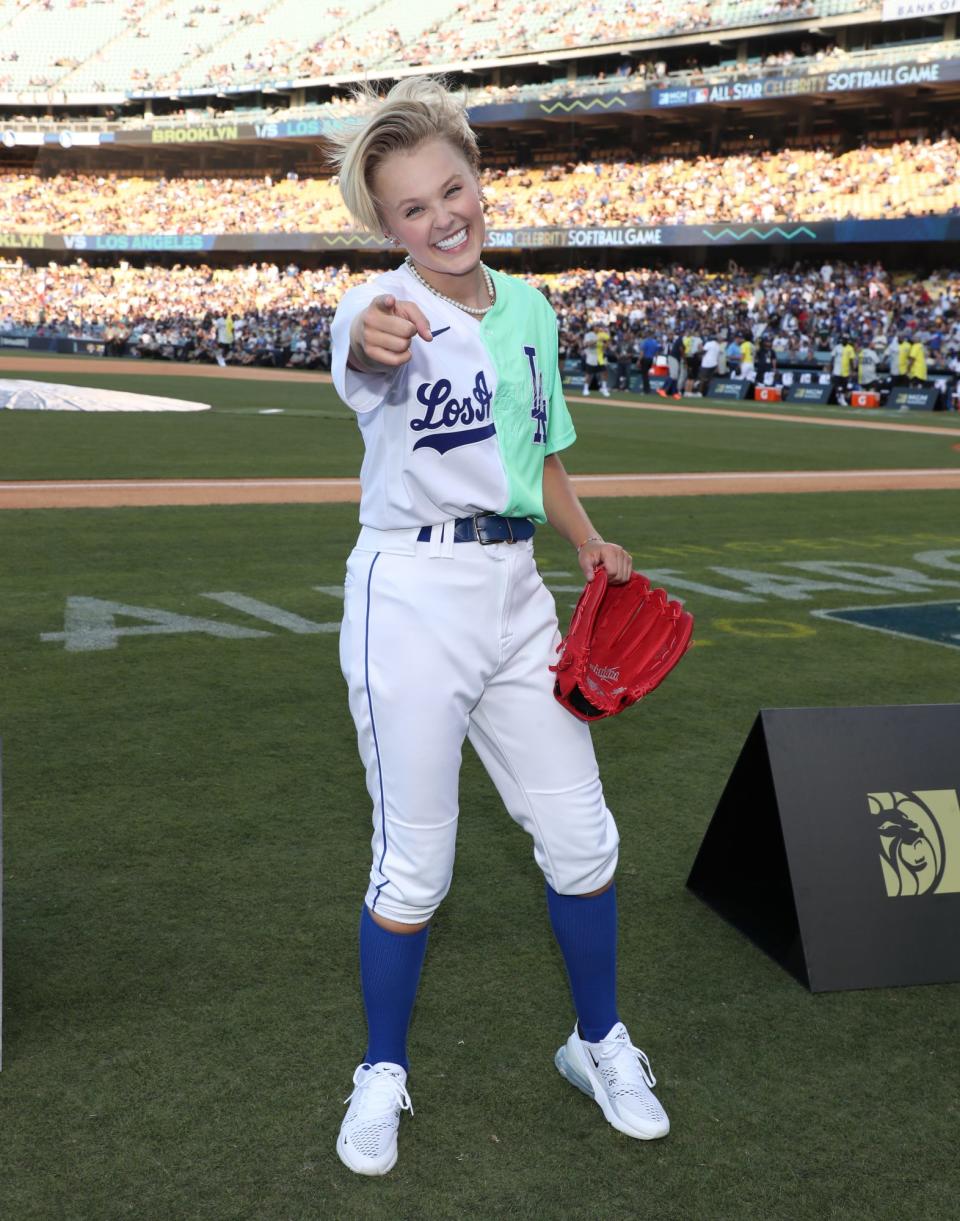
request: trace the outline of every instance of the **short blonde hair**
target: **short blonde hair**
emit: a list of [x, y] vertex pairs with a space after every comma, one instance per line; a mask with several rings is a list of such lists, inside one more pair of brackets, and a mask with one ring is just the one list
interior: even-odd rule
[[330, 161], [338, 171], [341, 195], [351, 216], [360, 227], [374, 234], [382, 232], [382, 223], [371, 184], [378, 165], [392, 152], [413, 150], [429, 139], [444, 139], [463, 155], [476, 175], [479, 171], [479, 150], [476, 136], [468, 123], [464, 102], [437, 77], [417, 76], [401, 80], [382, 98], [367, 87], [357, 90], [353, 96], [370, 110], [359, 120], [350, 121], [341, 131], [330, 136]]

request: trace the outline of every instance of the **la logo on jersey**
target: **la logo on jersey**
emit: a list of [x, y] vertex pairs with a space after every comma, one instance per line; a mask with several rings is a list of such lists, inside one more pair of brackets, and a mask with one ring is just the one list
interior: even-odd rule
[[481, 369], [475, 376], [472, 390], [466, 394], [454, 395], [452, 383], [443, 377], [434, 382], [424, 382], [416, 390], [417, 401], [426, 409], [423, 415], [411, 419], [409, 425], [414, 432], [427, 432], [413, 445], [413, 450], [432, 448], [439, 453], [481, 441], [495, 434], [495, 427], [491, 419], [491, 394], [484, 373]]
[[525, 345], [524, 350], [530, 369], [532, 384], [532, 402], [531, 417], [537, 422], [532, 440], [534, 444], [546, 444], [547, 404], [543, 391], [543, 378], [538, 366], [536, 348], [532, 346]]

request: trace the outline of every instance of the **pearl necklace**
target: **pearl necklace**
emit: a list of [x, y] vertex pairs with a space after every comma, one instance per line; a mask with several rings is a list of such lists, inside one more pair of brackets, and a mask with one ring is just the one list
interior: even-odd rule
[[440, 292], [427, 282], [417, 270], [411, 257], [407, 255], [405, 263], [416, 280], [428, 291], [445, 302], [458, 308], [476, 317], [482, 317], [493, 308], [496, 300], [496, 295], [491, 275], [488, 269], [481, 263], [480, 265], [485, 285], [490, 301], [489, 305], [481, 307], [472, 307], [456, 300]]

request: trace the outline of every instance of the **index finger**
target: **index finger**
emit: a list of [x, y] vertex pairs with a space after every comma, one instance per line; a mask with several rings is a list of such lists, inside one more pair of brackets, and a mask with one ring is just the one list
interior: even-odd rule
[[413, 323], [419, 336], [427, 342], [431, 342], [433, 337], [429, 322], [420, 308], [413, 301], [403, 300], [396, 303], [396, 313]]

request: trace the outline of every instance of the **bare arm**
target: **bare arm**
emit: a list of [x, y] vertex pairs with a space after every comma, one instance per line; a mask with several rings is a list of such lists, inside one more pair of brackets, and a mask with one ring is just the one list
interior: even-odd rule
[[620, 584], [628, 580], [632, 570], [632, 556], [617, 544], [605, 542], [588, 517], [557, 454], [545, 457], [543, 476], [543, 502], [548, 521], [577, 551], [577, 559], [587, 581], [593, 580], [594, 569], [603, 565], [612, 584]]

